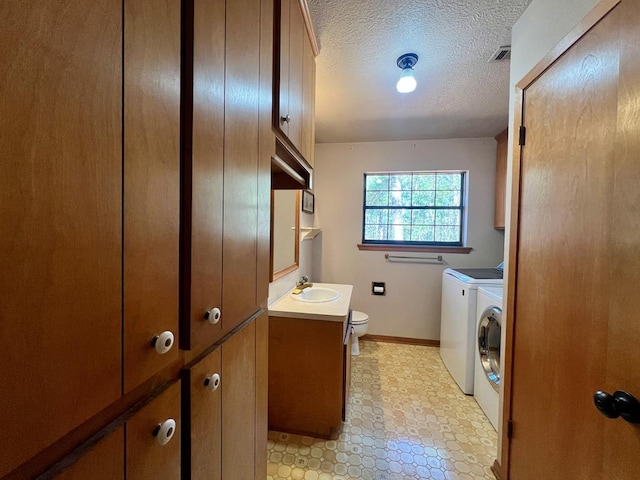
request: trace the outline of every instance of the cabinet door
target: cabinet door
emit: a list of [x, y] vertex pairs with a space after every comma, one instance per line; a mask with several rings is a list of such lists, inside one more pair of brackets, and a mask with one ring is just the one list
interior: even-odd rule
[[212, 344], [222, 328], [222, 322], [216, 319], [224, 317], [216, 310], [221, 308], [223, 205], [224, 107], [225, 0], [194, 0], [189, 22], [193, 22], [193, 52], [192, 71], [193, 87], [183, 99], [184, 104], [192, 108], [192, 143], [185, 137], [185, 189], [186, 203], [190, 203], [191, 209], [185, 213], [185, 246], [190, 249], [185, 258], [191, 265], [186, 291], [189, 308], [187, 322], [189, 328], [182, 339], [185, 347], [190, 348]]
[[179, 185], [180, 179], [179, 151], [180, 91], [180, 0], [125, 0], [124, 91], [124, 327], [125, 391], [130, 391], [147, 378], [178, 359], [178, 349], [175, 345], [167, 353], [158, 354], [152, 345], [153, 338], [166, 330], [177, 336], [178, 314]]
[[255, 322], [256, 354], [255, 362], [256, 368], [256, 400], [255, 463], [255, 479], [261, 479], [266, 478], [267, 474], [267, 445], [268, 423], [268, 341], [269, 319], [268, 314], [264, 312]]
[[279, 57], [275, 57], [278, 62], [278, 86], [279, 90], [278, 103], [278, 115], [274, 122], [286, 136], [289, 131], [288, 127], [289, 123], [285, 120], [289, 114], [289, 67], [290, 43], [289, 44], [290, 4], [298, 0], [275, 0], [279, 10], [279, 25], [275, 26], [280, 30], [277, 32], [279, 40]]
[[260, 0], [239, 0], [227, 3], [226, 22], [225, 116], [224, 179], [223, 294], [222, 306], [224, 331], [228, 331], [258, 310], [256, 267], [257, 263], [258, 181], [259, 94], [260, 34]]
[[288, 113], [290, 118], [287, 135], [295, 147], [300, 151], [302, 147], [303, 103], [303, 46], [306, 33], [304, 22], [300, 5], [298, 0], [291, 0], [290, 5], [289, 46], [289, 90]]
[[185, 402], [189, 402], [190, 414], [188, 429], [185, 433], [185, 444], [187, 445], [183, 462], [183, 477], [195, 480], [205, 479], [210, 480], [220, 480], [222, 472], [221, 467], [221, 396], [223, 379], [221, 375], [221, 351], [219, 347], [207, 356], [193, 367], [183, 372], [183, 386], [186, 390], [184, 397]]
[[8, 0], [0, 2], [0, 66], [0, 153], [2, 168], [0, 179], [0, 321], [2, 384], [0, 399], [0, 420], [4, 432], [0, 445], [0, 478], [119, 398], [121, 379], [121, 94], [122, 70], [121, 43], [122, 21], [121, 2], [116, 0], [32, 1]]
[[[143, 479], [166, 480], [176, 480], [180, 479], [180, 387], [180, 382], [176, 382], [133, 416], [126, 424], [126, 478], [133, 480]], [[172, 419], [175, 423], [174, 430], [169, 430], [165, 422]], [[160, 439], [166, 443], [162, 445]]]
[[86, 453], [75, 463], [59, 475], [55, 476], [55, 480], [124, 480], [125, 467], [124, 466], [124, 453], [125, 449], [124, 440], [124, 427], [120, 427], [113, 433], [101, 441]]
[[255, 466], [256, 418], [254, 412], [256, 412], [256, 353], [255, 322], [252, 322], [241, 330], [222, 345], [221, 349], [224, 383], [222, 387], [222, 410], [224, 414], [222, 418], [222, 479], [248, 479], [255, 478]]
[[302, 96], [302, 114], [301, 137], [301, 143], [300, 152], [310, 165], [314, 165], [315, 122], [315, 57], [309, 36], [306, 31], [303, 36], [304, 37], [303, 50], [303, 73]]

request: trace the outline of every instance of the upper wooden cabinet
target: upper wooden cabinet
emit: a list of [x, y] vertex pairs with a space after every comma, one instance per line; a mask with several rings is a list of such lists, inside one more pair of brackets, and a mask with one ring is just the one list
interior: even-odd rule
[[315, 56], [309, 35], [304, 35], [303, 54], [303, 77], [302, 92], [303, 96], [302, 109], [301, 154], [313, 168], [314, 165], [315, 127], [315, 91], [316, 71]]
[[505, 226], [506, 184], [507, 163], [508, 143], [508, 129], [506, 129], [495, 137], [497, 143], [496, 164], [495, 187], [494, 228], [504, 230]]
[[0, 65], [0, 96], [2, 103], [0, 118], [0, 152], [2, 171], [0, 178], [0, 322], [2, 381], [0, 415], [4, 436], [0, 443], [0, 478], [118, 399], [121, 392], [121, 361], [122, 169], [122, 8], [120, 0], [29, 1], [9, 0], [0, 2]]
[[315, 57], [303, 15], [300, 0], [277, 0], [276, 44], [279, 48], [276, 52], [275, 84], [274, 125], [306, 161], [311, 164], [313, 133], [313, 120], [315, 96]]

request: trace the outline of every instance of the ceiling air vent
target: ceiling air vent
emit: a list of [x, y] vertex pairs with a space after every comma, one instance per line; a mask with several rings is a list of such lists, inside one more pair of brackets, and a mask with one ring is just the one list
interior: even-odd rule
[[511, 53], [511, 46], [500, 46], [495, 52], [492, 56], [489, 61], [499, 61], [506, 60], [510, 59]]

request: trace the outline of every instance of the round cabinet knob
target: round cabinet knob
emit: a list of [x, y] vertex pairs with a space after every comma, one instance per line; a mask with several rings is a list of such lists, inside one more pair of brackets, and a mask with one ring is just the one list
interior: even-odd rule
[[206, 312], [204, 316], [204, 318], [208, 320], [211, 324], [217, 324], [219, 321], [221, 317], [221, 311], [219, 308], [215, 307]]
[[176, 429], [176, 423], [174, 419], [168, 419], [163, 422], [157, 425], [153, 433], [159, 445], [166, 445], [170, 441], [174, 434]]
[[290, 115], [287, 114], [286, 116], [282, 116], [281, 119], [283, 123], [290, 123], [291, 118]]
[[168, 352], [172, 347], [174, 343], [174, 336], [172, 332], [168, 331], [163, 331], [160, 335], [153, 337], [152, 345], [155, 349], [158, 354], [164, 354]]
[[221, 379], [220, 380], [220, 375], [217, 373], [213, 373], [215, 374], [210, 375], [205, 378], [204, 385], [207, 388], [212, 391], [215, 391], [219, 387]]

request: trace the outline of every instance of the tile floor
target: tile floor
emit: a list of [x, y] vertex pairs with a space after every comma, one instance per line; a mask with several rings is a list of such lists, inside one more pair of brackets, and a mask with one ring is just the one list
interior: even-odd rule
[[347, 410], [347, 420], [338, 440], [330, 441], [272, 431], [269, 432], [267, 480], [386, 480], [431, 479], [446, 480], [495, 479], [490, 470], [496, 456], [497, 434], [473, 398], [464, 395], [450, 377], [439, 356], [438, 348], [367, 341], [360, 343], [361, 355], [353, 357], [351, 397]]

